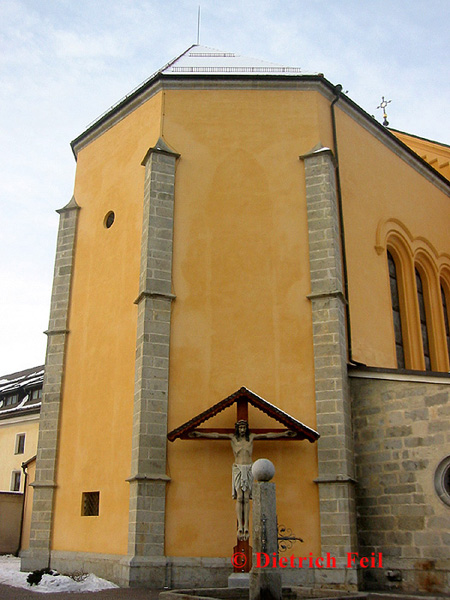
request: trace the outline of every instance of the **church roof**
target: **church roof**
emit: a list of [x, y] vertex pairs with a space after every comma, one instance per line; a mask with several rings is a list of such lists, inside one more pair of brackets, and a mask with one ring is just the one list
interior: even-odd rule
[[202, 76], [221, 77], [225, 76], [236, 77], [248, 76], [252, 77], [300, 77], [316, 77], [318, 74], [305, 74], [299, 67], [289, 67], [253, 58], [246, 57], [234, 52], [228, 52], [200, 45], [192, 45], [184, 52], [162, 67], [115, 104], [88, 126], [86, 130], [71, 143], [72, 149], [76, 158], [77, 152], [75, 148], [80, 140], [112, 116], [129, 106], [135, 106], [136, 102], [147, 97], [147, 93], [159, 79], [170, 77], [191, 77]]
[[284, 66], [269, 62], [243, 56], [237, 53], [231, 52], [226, 52], [217, 49], [199, 45], [193, 45], [182, 54], [157, 72], [166, 75], [192, 75], [197, 74], [209, 75], [213, 74], [230, 75], [247, 75], [251, 74], [266, 75], [297, 75], [302, 72], [300, 68]]
[[369, 130], [413, 166], [434, 183], [448, 190], [449, 180], [415, 152], [406, 144], [373, 118], [341, 91], [341, 86], [335, 86], [320, 73], [306, 73], [297, 67], [289, 67], [257, 59], [246, 57], [234, 52], [228, 52], [195, 44], [180, 55], [165, 65], [115, 104], [88, 126], [86, 130], [71, 142], [72, 150], [76, 159], [78, 151], [130, 113], [167, 84], [175, 89], [186, 85], [188, 89], [200, 85], [229, 86], [249, 86], [254, 89], [253, 85], [256, 80], [261, 87], [266, 83], [273, 89], [279, 84], [281, 88], [292, 87], [299, 89], [300, 82], [323, 93], [330, 100], [340, 99], [339, 106], [349, 114], [359, 119]]

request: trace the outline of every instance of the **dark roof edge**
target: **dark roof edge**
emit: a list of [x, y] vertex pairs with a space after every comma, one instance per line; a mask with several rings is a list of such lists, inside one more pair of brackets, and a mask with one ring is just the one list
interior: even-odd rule
[[[348, 105], [363, 117], [367, 122], [373, 126], [392, 143], [396, 145], [404, 151], [415, 161], [431, 175], [436, 178], [447, 187], [450, 193], [450, 181], [400, 139], [391, 132], [390, 129], [381, 124], [373, 117], [347, 96], [341, 94], [340, 99], [344, 100]], [[339, 101], [335, 106], [339, 107], [340, 103]]]
[[[233, 81], [246, 82], [250, 81], [291, 82], [312, 82], [321, 85], [335, 98], [338, 87], [334, 85], [321, 74], [279, 75], [238, 74], [234, 75], [212, 74], [180, 75], [168, 75], [159, 71], [102, 115], [70, 144], [75, 157], [77, 157], [76, 147], [85, 139], [93, 135], [95, 131], [127, 106], [135, 101], [148, 90], [155, 86], [155, 93], [161, 89], [163, 82], [200, 81], [220, 82]], [[368, 125], [372, 126], [379, 132], [381, 136], [385, 136], [390, 143], [395, 145], [420, 165], [420, 168], [434, 177], [450, 191], [450, 181], [397, 137], [389, 130], [347, 96], [340, 91], [337, 107], [344, 105], [359, 114]], [[159, 88], [157, 84], [162, 84]]]
[[278, 81], [282, 80], [289, 81], [297, 80], [318, 81], [325, 83], [329, 87], [330, 91], [334, 91], [334, 86], [321, 75], [268, 75], [248, 74], [224, 75], [220, 74], [170, 75], [161, 72], [178, 59], [174, 59], [160, 70], [119, 101], [88, 126], [86, 130], [74, 139], [70, 144], [76, 159], [76, 154], [75, 147], [86, 137], [120, 111], [159, 81], [201, 80], [208, 81]]

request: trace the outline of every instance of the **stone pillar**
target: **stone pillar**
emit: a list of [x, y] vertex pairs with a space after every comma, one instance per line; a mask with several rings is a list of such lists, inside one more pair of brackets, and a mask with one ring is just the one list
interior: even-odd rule
[[39, 431], [35, 482], [31, 484], [34, 488], [34, 495], [29, 550], [23, 554], [21, 569], [26, 571], [44, 568], [50, 565], [53, 502], [56, 485], [56, 467], [59, 419], [66, 343], [68, 333], [68, 319], [70, 292], [73, 268], [76, 230], [79, 207], [73, 197], [65, 207], [57, 211], [60, 215], [49, 323], [49, 327], [46, 333], [48, 337]]
[[[268, 459], [260, 459], [254, 462], [252, 469], [255, 479], [252, 492], [253, 504], [253, 530], [252, 534], [253, 552], [253, 564], [250, 577], [249, 600], [281, 600], [282, 592], [281, 574], [272, 565], [274, 555], [278, 560], [278, 535], [276, 505], [276, 495], [275, 484], [270, 482], [275, 472], [273, 464]], [[259, 567], [257, 557], [259, 553], [268, 555], [270, 562], [267, 568]]]
[[338, 559], [346, 557], [346, 553], [356, 551], [357, 546], [354, 489], [354, 465], [350, 399], [347, 372], [347, 349], [346, 302], [344, 295], [341, 238], [336, 188], [334, 156], [329, 148], [320, 148], [301, 157], [305, 166], [311, 288], [310, 298], [312, 310], [317, 428], [321, 435], [318, 444], [319, 478], [315, 481], [319, 484], [322, 555], [327, 552]]
[[160, 139], [155, 147], [149, 149], [142, 163], [145, 169], [144, 203], [139, 296], [136, 301], [138, 308], [134, 407], [130, 488], [128, 556], [125, 562], [124, 582], [132, 586], [144, 582], [154, 587], [163, 587], [165, 575], [164, 539], [166, 483], [170, 480], [166, 473], [167, 417], [168, 398], [171, 303], [175, 297], [172, 293], [172, 258], [175, 164], [179, 155], [174, 152]]

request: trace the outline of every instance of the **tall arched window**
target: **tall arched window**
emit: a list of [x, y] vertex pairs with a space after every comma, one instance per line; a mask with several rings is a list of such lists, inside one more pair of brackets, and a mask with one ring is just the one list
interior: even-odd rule
[[415, 270], [416, 284], [419, 308], [420, 316], [420, 322], [424, 357], [425, 361], [425, 368], [427, 371], [431, 371], [430, 348], [428, 332], [427, 326], [425, 305], [423, 285], [422, 278], [417, 268]]
[[450, 334], [449, 315], [447, 301], [446, 293], [445, 292], [444, 286], [441, 282], [441, 294], [443, 309], [444, 316], [445, 330], [447, 345], [447, 349], [450, 360]]
[[396, 265], [391, 253], [387, 250], [387, 256], [389, 272], [392, 306], [395, 340], [396, 349], [397, 365], [398, 368], [405, 368], [405, 362], [403, 341], [402, 332], [402, 325], [400, 307], [398, 286]]

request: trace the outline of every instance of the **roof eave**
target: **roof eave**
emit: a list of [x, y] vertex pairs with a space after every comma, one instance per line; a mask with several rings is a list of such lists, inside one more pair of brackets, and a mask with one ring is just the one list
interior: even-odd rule
[[134, 102], [141, 96], [149, 92], [153, 87], [156, 94], [159, 90], [158, 84], [163, 82], [202, 81], [311, 81], [323, 83], [332, 93], [335, 87], [323, 75], [305, 74], [294, 75], [248, 74], [192, 74], [167, 74], [162, 72], [158, 72], [121, 100], [97, 119], [82, 133], [73, 140], [70, 145], [76, 160], [78, 151], [77, 146], [92, 135], [95, 131], [101, 127], [126, 107]]
[[[339, 93], [339, 100], [336, 106], [346, 106], [350, 115], [352, 110], [358, 115], [366, 125], [366, 129], [375, 129], [381, 138], [390, 142], [386, 144], [398, 148], [419, 166], [418, 170], [426, 173], [446, 190], [446, 193], [450, 193], [450, 181], [391, 132], [346, 95], [338, 92], [337, 87], [328, 80], [321, 74], [293, 74], [289, 75], [277, 74], [185, 74], [168, 74], [161, 72], [158, 72], [101, 116], [81, 134], [70, 143], [76, 160], [78, 151], [90, 140], [97, 137], [96, 132], [110, 121], [112, 127], [115, 123], [114, 118], [128, 106], [134, 103], [138, 105], [162, 89], [169, 82], [175, 83], [200, 81], [207, 82], [251, 82], [301, 82], [317, 84], [323, 91], [330, 101]], [[146, 98], [139, 101], [141, 95]]]
[[319, 433], [293, 417], [245, 387], [241, 388], [226, 398], [218, 402], [167, 434], [167, 438], [172, 442], [178, 439], [184, 439], [185, 435], [197, 429], [197, 427], [213, 417], [234, 405], [238, 400], [243, 399], [253, 406], [288, 428], [294, 430], [298, 435], [297, 439], [301, 440], [306, 439], [310, 442], [314, 442], [320, 437]]
[[10, 413], [6, 413], [6, 410], [4, 413], [0, 412], [0, 421], [6, 420], [10, 418], [12, 419], [35, 414], [39, 414], [41, 410], [41, 406], [37, 407], [33, 406], [28, 408], [26, 407], [23, 408]]

